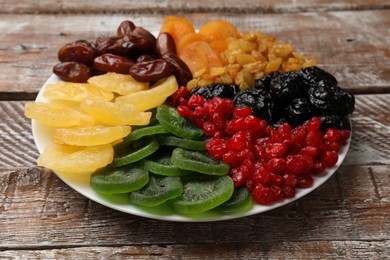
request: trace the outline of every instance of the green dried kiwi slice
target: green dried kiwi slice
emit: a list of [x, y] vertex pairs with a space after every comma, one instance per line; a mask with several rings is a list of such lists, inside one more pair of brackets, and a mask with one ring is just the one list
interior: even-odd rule
[[170, 135], [159, 135], [158, 134], [157, 139], [161, 146], [172, 146], [179, 147], [190, 150], [197, 150], [199, 151], [206, 150], [206, 145], [209, 139], [199, 140], [195, 140], [185, 139]]
[[158, 151], [140, 161], [140, 163], [144, 168], [150, 172], [158, 175], [169, 176], [183, 176], [189, 174], [194, 172], [178, 168], [172, 164], [171, 159], [171, 157], [172, 151], [167, 149], [159, 149]]
[[158, 140], [154, 137], [145, 137], [134, 141], [124, 146], [121, 142], [118, 146], [114, 147], [114, 152], [115, 156], [110, 166], [117, 167], [125, 165], [136, 162], [152, 154], [159, 149], [159, 145]]
[[134, 204], [139, 205], [150, 207], [156, 206], [161, 204], [168, 200], [176, 198], [182, 195], [183, 191], [183, 186], [180, 177], [162, 176], [155, 175], [151, 174], [149, 178], [149, 182], [145, 186], [138, 190], [133, 192], [129, 193], [129, 198], [130, 202]]
[[157, 107], [156, 117], [159, 121], [162, 126], [168, 130], [172, 134], [185, 139], [189, 139], [196, 140], [203, 136], [203, 131], [199, 128], [194, 125], [190, 120], [179, 115], [175, 108], [165, 105], [161, 105]]
[[214, 209], [224, 213], [234, 213], [240, 211], [245, 211], [249, 209], [251, 207], [252, 203], [252, 196], [251, 192], [248, 188], [244, 187], [238, 187], [240, 188], [235, 188], [234, 192], [230, 199]]
[[124, 138], [123, 143], [128, 143], [146, 136], [152, 136], [154, 135], [168, 133], [168, 132], [164, 127], [159, 124], [155, 124], [155, 125], [146, 126], [137, 128], [132, 131], [128, 136]]
[[204, 212], [214, 208], [229, 200], [234, 191], [234, 187], [233, 180], [228, 176], [213, 176], [198, 174], [191, 175], [191, 178], [182, 177], [183, 187], [183, 194], [179, 197], [170, 201], [169, 204], [173, 209], [175, 211], [182, 214], [194, 214]]
[[126, 193], [134, 191], [139, 189], [146, 185], [149, 181], [149, 172], [141, 167], [134, 165], [129, 166], [125, 166], [116, 168], [108, 167], [98, 171], [92, 174], [90, 180], [90, 185], [92, 189], [99, 193], [108, 194]]
[[197, 172], [209, 175], [226, 175], [229, 170], [229, 165], [221, 161], [211, 157], [208, 152], [191, 151], [180, 148], [175, 148], [172, 153], [171, 160], [173, 165], [179, 168], [183, 169]]

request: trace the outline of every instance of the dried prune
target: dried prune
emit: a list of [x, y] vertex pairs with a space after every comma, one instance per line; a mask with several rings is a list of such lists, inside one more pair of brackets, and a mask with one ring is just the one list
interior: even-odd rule
[[270, 84], [272, 79], [278, 77], [280, 74], [280, 72], [273, 72], [266, 75], [260, 79], [256, 80], [255, 83], [255, 88], [262, 89], [269, 91], [270, 91]]
[[246, 106], [252, 109], [254, 115], [261, 119], [263, 119], [269, 122], [273, 120], [273, 114], [274, 102], [269, 92], [261, 89], [249, 88], [244, 90], [237, 93], [234, 98], [234, 103], [236, 107], [242, 107]]
[[318, 85], [310, 87], [308, 93], [310, 102], [320, 113], [325, 114], [336, 114], [342, 116], [348, 115], [354, 111], [355, 101], [354, 96], [345, 90], [335, 85], [331, 85], [327, 84], [323, 81], [320, 81]]
[[321, 125], [320, 129], [324, 132], [327, 128], [344, 129], [350, 130], [351, 129], [351, 125], [348, 117], [347, 116], [331, 115], [325, 115], [327, 116], [322, 116], [320, 117], [321, 121]]
[[191, 95], [196, 95], [194, 94], [200, 95], [207, 99], [210, 99], [216, 97], [233, 99], [238, 92], [240, 88], [236, 85], [229, 84], [223, 83], [218, 83], [216, 84], [212, 84], [205, 87], [201, 87], [193, 88], [190, 92]]
[[289, 103], [286, 108], [287, 115], [290, 120], [299, 120], [297, 121], [303, 120], [310, 119], [308, 118], [312, 116], [312, 109], [310, 101], [306, 98], [303, 97], [299, 97], [294, 99], [290, 102]]
[[203, 87], [197, 87], [190, 90], [190, 95], [200, 95], [204, 97], [205, 99], [209, 99], [213, 98], [212, 93], [212, 88], [210, 87], [207, 86]]
[[296, 97], [299, 93], [302, 88], [303, 77], [300, 73], [293, 71], [283, 73], [271, 79], [270, 86], [270, 93], [273, 99], [278, 102], [282, 102]]
[[304, 80], [305, 84], [310, 85], [308, 86], [313, 86], [317, 85], [320, 81], [324, 81], [325, 84], [330, 85], [337, 85], [338, 83], [336, 78], [332, 75], [326, 71], [316, 66], [311, 66], [313, 67], [309, 67], [301, 69], [300, 72]]

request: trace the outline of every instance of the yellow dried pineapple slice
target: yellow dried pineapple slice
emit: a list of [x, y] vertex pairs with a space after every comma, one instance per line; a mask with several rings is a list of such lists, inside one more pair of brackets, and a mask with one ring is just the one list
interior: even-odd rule
[[120, 102], [132, 104], [140, 111], [145, 111], [156, 107], [164, 103], [166, 99], [174, 93], [178, 88], [178, 84], [174, 75], [167, 78], [158, 82], [154, 86], [147, 90], [137, 92], [129, 95], [117, 97], [115, 101]]
[[65, 105], [49, 103], [41, 102], [37, 102], [33, 103], [28, 103], [25, 105], [25, 109], [24, 113], [27, 118], [34, 119], [39, 121], [50, 126], [59, 127], [86, 126], [90, 126], [95, 124], [96, 120], [91, 116], [80, 112], [70, 107]]
[[58, 172], [65, 173], [79, 174], [84, 173], [89, 174], [107, 165], [112, 162], [114, 154], [113, 148], [111, 144], [84, 147], [82, 146], [61, 145], [52, 143], [48, 145], [44, 151], [39, 157], [37, 161], [38, 166], [42, 166]]
[[104, 124], [111, 125], [145, 125], [149, 124], [151, 118], [152, 112], [141, 112], [136, 109], [134, 105], [125, 103], [108, 102], [103, 100], [97, 100], [87, 99], [81, 103], [80, 108], [86, 113], [94, 117], [98, 121]]
[[58, 83], [52, 84], [47, 85], [43, 94], [44, 97], [49, 99], [56, 100], [65, 100], [81, 102], [87, 98], [97, 99], [101, 99], [109, 101], [113, 99], [114, 95], [112, 92], [90, 84], [84, 83], [76, 83], [60, 81]]
[[131, 126], [110, 126], [112, 127], [104, 126], [85, 126], [87, 127], [65, 128], [57, 128], [53, 137], [53, 142], [59, 144], [64, 144], [82, 146], [90, 146], [106, 144], [112, 143], [128, 135], [131, 131]]
[[92, 77], [88, 79], [88, 83], [94, 86], [117, 93], [121, 95], [128, 95], [140, 91], [149, 89], [149, 83], [145, 82], [139, 82], [135, 80], [132, 76], [110, 72], [105, 74]]

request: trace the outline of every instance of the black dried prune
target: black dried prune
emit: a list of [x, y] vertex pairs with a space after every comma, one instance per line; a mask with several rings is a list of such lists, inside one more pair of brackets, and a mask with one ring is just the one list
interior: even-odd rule
[[335, 85], [327, 85], [324, 81], [320, 81], [319, 86], [310, 86], [308, 93], [310, 102], [320, 113], [325, 114], [336, 114], [342, 116], [350, 114], [354, 111], [355, 99], [353, 95], [345, 90]]
[[206, 99], [211, 99], [212, 97], [212, 89], [208, 87], [197, 87], [190, 90], [190, 95], [200, 95], [204, 97]]
[[306, 85], [313, 86], [318, 85], [319, 81], [324, 81], [325, 84], [330, 85], [337, 85], [338, 83], [336, 78], [332, 75], [326, 71], [316, 66], [312, 66], [314, 67], [310, 67], [304, 68], [299, 71], [302, 76]]
[[242, 107], [247, 106], [252, 109], [254, 115], [261, 119], [271, 122], [273, 118], [273, 114], [274, 102], [269, 92], [261, 89], [251, 88], [238, 92], [234, 98], [234, 103], [236, 107]]
[[301, 74], [294, 71], [283, 73], [276, 77], [271, 79], [270, 86], [270, 92], [273, 99], [277, 102], [282, 102], [296, 97], [299, 93], [302, 88], [303, 82], [303, 78]]
[[226, 98], [233, 99], [239, 90], [239, 87], [236, 85], [220, 83], [216, 84], [214, 84], [203, 87], [199, 87], [191, 89], [190, 94], [193, 95], [197, 94], [202, 96], [206, 99], [211, 99], [215, 97]]
[[271, 73], [266, 75], [260, 79], [256, 80], [255, 83], [255, 88], [262, 89], [269, 91], [270, 89], [270, 84], [272, 79], [278, 77], [280, 74], [280, 72], [273, 72]]
[[215, 84], [212, 88], [212, 94], [214, 97], [218, 97], [225, 98], [233, 99], [239, 90], [239, 88], [237, 85], [225, 84], [221, 83], [219, 84]]
[[312, 115], [312, 107], [310, 102], [307, 98], [301, 97], [299, 97], [294, 99], [290, 102], [289, 103], [286, 108], [287, 116], [290, 120], [297, 121], [301, 121], [309, 119]]
[[347, 116], [331, 115], [325, 115], [327, 116], [322, 116], [320, 117], [321, 121], [321, 125], [320, 129], [325, 132], [327, 128], [343, 129], [350, 130], [351, 130], [351, 126], [349, 118]]

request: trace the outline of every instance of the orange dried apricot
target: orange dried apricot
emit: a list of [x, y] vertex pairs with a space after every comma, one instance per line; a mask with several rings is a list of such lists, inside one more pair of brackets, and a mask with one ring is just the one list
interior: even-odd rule
[[179, 39], [183, 37], [185, 35], [191, 33], [195, 33], [195, 31], [194, 27], [191, 22], [187, 19], [182, 17], [174, 16], [167, 16], [162, 25], [161, 30], [160, 28], [160, 33], [165, 32], [169, 33], [173, 38], [176, 45], [177, 46], [179, 42]]
[[239, 34], [237, 29], [235, 26], [228, 22], [223, 20], [215, 20], [207, 23], [199, 30], [199, 34], [206, 36], [209, 40], [211, 46], [217, 50], [219, 52], [221, 52], [227, 49], [227, 45], [226, 40], [230, 37], [236, 38]]
[[179, 56], [188, 66], [193, 74], [198, 71], [205, 69], [206, 72], [209, 72], [211, 68], [216, 67], [220, 67], [224, 65], [224, 64], [219, 55], [207, 42], [203, 41], [196, 41], [186, 45], [182, 48], [181, 53]]

